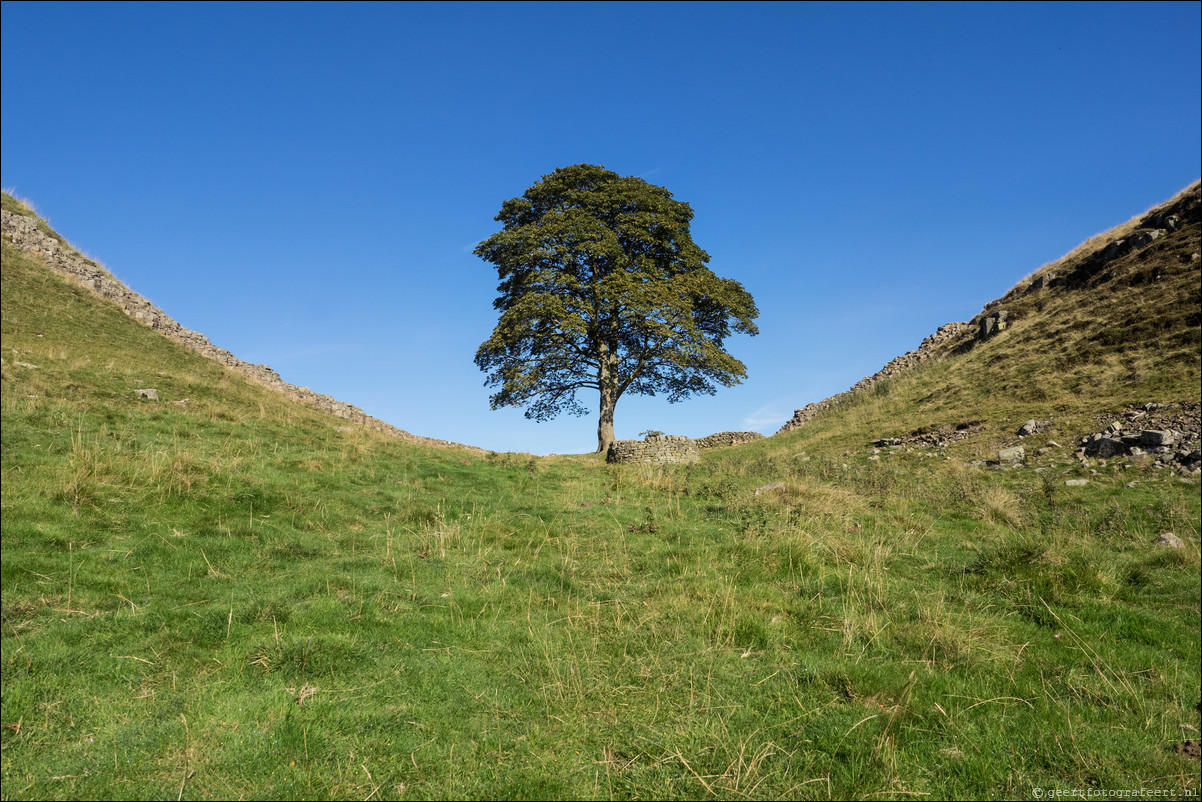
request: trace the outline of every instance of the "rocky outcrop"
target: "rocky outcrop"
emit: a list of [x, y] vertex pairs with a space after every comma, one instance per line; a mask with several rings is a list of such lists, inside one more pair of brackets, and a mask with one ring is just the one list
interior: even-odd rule
[[145, 298], [134, 292], [93, 261], [85, 258], [59, 238], [42, 231], [35, 218], [0, 210], [0, 229], [5, 237], [19, 249], [41, 260], [55, 273], [89, 289], [95, 294], [116, 304], [128, 315], [171, 340], [221, 364], [248, 379], [349, 422], [406, 440], [427, 445], [459, 448], [482, 452], [476, 447], [414, 435], [367, 414], [357, 407], [303, 387], [287, 383], [267, 365], [249, 363], [241, 360], [228, 351], [212, 344], [205, 335], [185, 328]]
[[697, 442], [690, 438], [680, 435], [648, 435], [643, 441], [631, 440], [619, 440], [612, 443], [607, 453], [607, 463], [631, 463], [657, 465], [694, 463], [700, 460]]
[[720, 432], [695, 440], [699, 449], [706, 449], [744, 444], [761, 439], [765, 436], [757, 432]]
[[989, 339], [1007, 328], [1009, 313], [1007, 310], [998, 310], [998, 311], [981, 319], [978, 326], [978, 330], [975, 339], [978, 342]]
[[[1112, 263], [1131, 254], [1142, 250], [1184, 227], [1202, 221], [1202, 196], [1196, 184], [1168, 204], [1150, 212], [1138, 220], [1120, 237], [1094, 247], [1093, 251], [1076, 260], [1067, 258], [1060, 263], [1040, 269], [1027, 281], [1016, 286], [1002, 298], [989, 304], [975, 322], [983, 320], [986, 316], [996, 314], [995, 307], [1047, 288], [1078, 289], [1089, 284], [1096, 278], [1105, 278]], [[1197, 256], [1190, 254], [1196, 262]]]
[[1162, 405], [1153, 403], [1126, 408], [1104, 429], [1081, 438], [1076, 454], [1078, 460], [1085, 462], [1090, 459], [1106, 460], [1124, 457], [1134, 462], [1145, 462], [1159, 466], [1177, 469], [1189, 474], [1198, 473], [1202, 467], [1202, 451], [1198, 448], [1202, 437], [1202, 405], [1194, 401]]

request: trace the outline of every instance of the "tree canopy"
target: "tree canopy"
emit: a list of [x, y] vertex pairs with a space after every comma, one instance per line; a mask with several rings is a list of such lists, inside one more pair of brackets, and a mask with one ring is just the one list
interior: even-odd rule
[[599, 394], [598, 452], [605, 452], [614, 438], [613, 417], [616, 401], [625, 393], [652, 395], [663, 392], [672, 404], [695, 394], [715, 394], [716, 387], [737, 384], [747, 375], [744, 364], [725, 352], [724, 341], [733, 332], [757, 334], [755, 301], [739, 282], [718, 277], [707, 266], [710, 256], [691, 239], [692, 208], [661, 187], [593, 165], [581, 164], [554, 170], [517, 197], [505, 201], [496, 219], [504, 228], [477, 246], [475, 254], [496, 267], [500, 280], [495, 307], [501, 315], [492, 335], [479, 347], [474, 361], [487, 375], [486, 385], [500, 388], [490, 398], [492, 408], [527, 405], [526, 417], [545, 421], [562, 412], [587, 414], [576, 392], [595, 389]]

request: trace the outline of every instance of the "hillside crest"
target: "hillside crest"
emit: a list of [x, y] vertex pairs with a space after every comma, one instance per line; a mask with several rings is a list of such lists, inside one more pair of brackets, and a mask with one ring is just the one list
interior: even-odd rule
[[[1119, 226], [1091, 238], [1063, 257], [1038, 269], [1001, 297], [987, 303], [979, 314], [967, 322], [953, 322], [942, 325], [915, 349], [893, 359], [873, 375], [863, 378], [848, 390], [796, 410], [792, 418], [778, 430], [777, 435], [801, 427], [818, 415], [859, 393], [924, 363], [967, 352], [1002, 332], [1024, 316], [1041, 311], [1051, 295], [1088, 291], [1117, 279], [1124, 267], [1129, 267], [1159, 242], [1161, 247], [1174, 238], [1187, 255], [1184, 262], [1178, 253], [1175, 266], [1198, 272], [1202, 262], [1196, 229], [1202, 207], [1202, 182], [1196, 181], [1169, 200]], [[1160, 275], [1151, 278], [1136, 276], [1132, 281], [1159, 281]]]
[[18, 249], [40, 260], [55, 273], [89, 290], [99, 297], [115, 303], [125, 314], [166, 337], [256, 383], [353, 424], [409, 441], [426, 445], [464, 449], [475, 452], [484, 451], [476, 447], [412, 434], [366, 413], [358, 407], [302, 386], [290, 384], [268, 365], [250, 363], [239, 359], [230, 352], [211, 343], [205, 335], [184, 327], [144, 297], [132, 290], [91, 259], [86, 258], [48, 228], [47, 224], [31, 213], [21, 214], [6, 209], [0, 210], [0, 232]]

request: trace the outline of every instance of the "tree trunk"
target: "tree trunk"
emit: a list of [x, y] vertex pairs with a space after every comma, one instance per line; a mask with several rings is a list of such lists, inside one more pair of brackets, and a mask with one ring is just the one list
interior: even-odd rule
[[619, 393], [618, 387], [617, 362], [612, 351], [602, 344], [598, 376], [600, 393], [597, 453], [606, 453], [615, 439], [613, 426], [614, 412]]
[[611, 401], [607, 407], [603, 402], [600, 413], [600, 417], [598, 427], [598, 442], [597, 453], [607, 454], [610, 445], [614, 442], [613, 413], [614, 405]]

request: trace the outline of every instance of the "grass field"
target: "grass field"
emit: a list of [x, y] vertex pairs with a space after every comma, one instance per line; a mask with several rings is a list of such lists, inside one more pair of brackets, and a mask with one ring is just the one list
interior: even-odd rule
[[[800, 430], [736, 448], [706, 452], [700, 465], [658, 469], [607, 465], [594, 455], [546, 458], [427, 448], [357, 429], [256, 386], [156, 335], [3, 244], [2, 765], [4, 798], [1037, 798], [1055, 791], [1143, 789], [1196, 799], [1200, 764], [1172, 747], [1199, 735], [1202, 651], [1199, 480], [1121, 461], [1085, 468], [1071, 458], [1071, 443], [1128, 402], [1198, 400], [1198, 339], [1170, 332], [1158, 348], [1119, 356], [1085, 336], [1094, 372], [1019, 360], [1017, 347], [1042, 319], [1030, 314], [992, 348], [921, 367], [858, 396]], [[870, 439], [967, 419], [983, 421], [980, 432], [948, 448], [871, 451]], [[1065, 443], [1014, 471], [971, 466], [997, 450], [1029, 416], [1055, 423], [1026, 447]], [[1169, 530], [1185, 541], [1181, 550], [1152, 543]], [[158, 388], [158, 403], [134, 397], [141, 387]]]

